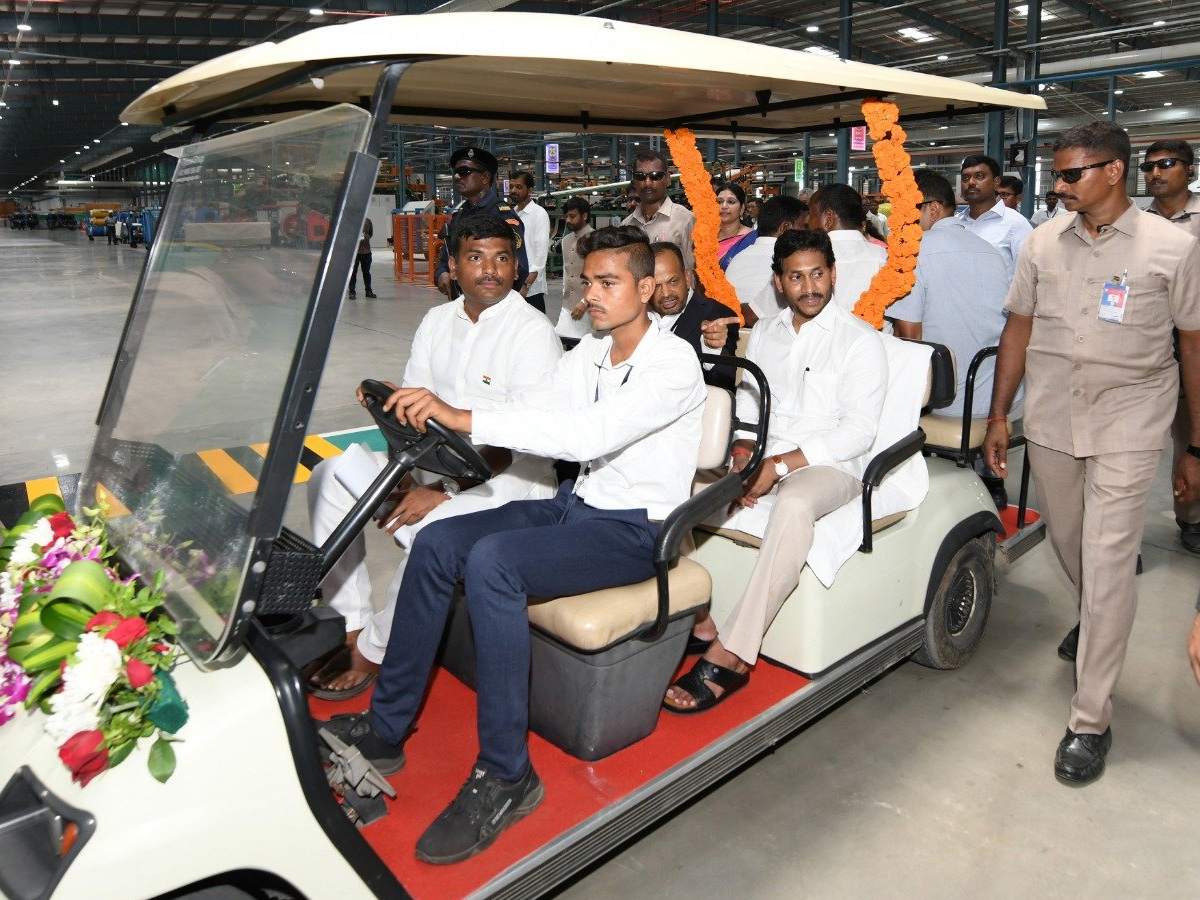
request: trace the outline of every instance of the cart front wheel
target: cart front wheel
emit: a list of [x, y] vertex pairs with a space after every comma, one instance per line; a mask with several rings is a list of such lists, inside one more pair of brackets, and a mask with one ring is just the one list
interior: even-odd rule
[[939, 583], [926, 619], [923, 647], [912, 657], [920, 664], [939, 669], [956, 669], [967, 663], [976, 651], [982, 639], [995, 590], [994, 571], [995, 535], [990, 533], [967, 541], [952, 557]]

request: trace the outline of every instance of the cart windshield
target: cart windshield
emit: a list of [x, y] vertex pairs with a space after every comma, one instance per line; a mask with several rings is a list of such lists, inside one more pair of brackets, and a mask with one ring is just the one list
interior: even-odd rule
[[115, 546], [125, 564], [148, 580], [163, 572], [168, 605], [182, 629], [185, 647], [202, 661], [220, 644], [241, 591], [254, 538], [277, 535], [281, 523], [250, 522], [260, 471], [290, 377], [297, 346], [307, 328], [330, 215], [339, 194], [350, 154], [365, 147], [371, 116], [360, 108], [341, 106], [190, 145], [183, 150], [151, 255], [126, 327], [80, 494], [82, 506], [102, 505]]

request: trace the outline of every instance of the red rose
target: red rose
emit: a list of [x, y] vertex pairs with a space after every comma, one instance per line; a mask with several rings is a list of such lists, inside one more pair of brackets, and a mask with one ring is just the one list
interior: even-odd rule
[[71, 772], [73, 780], [85, 787], [95, 776], [108, 769], [109, 759], [107, 750], [102, 748], [103, 735], [98, 729], [76, 733], [59, 748], [59, 757]]
[[121, 617], [115, 613], [107, 610], [96, 613], [87, 623], [85, 627], [85, 631], [92, 631], [113, 625], [121, 621]]
[[60, 512], [49, 517], [48, 521], [52, 529], [54, 538], [68, 537], [75, 531], [75, 524], [68, 513], [64, 512]]
[[124, 649], [132, 643], [147, 635], [148, 629], [146, 621], [140, 617], [131, 617], [122, 619], [104, 636], [109, 640], [113, 641], [119, 648]]
[[136, 658], [131, 658], [127, 664], [127, 676], [131, 686], [136, 690], [144, 686], [154, 679], [154, 672], [150, 666]]

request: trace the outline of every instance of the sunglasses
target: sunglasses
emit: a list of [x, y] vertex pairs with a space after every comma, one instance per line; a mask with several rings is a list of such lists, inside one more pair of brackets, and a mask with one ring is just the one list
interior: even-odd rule
[[663, 171], [654, 171], [652, 172], [634, 172], [631, 177], [635, 181], [645, 181], [648, 179], [655, 182], [660, 181], [667, 177], [667, 173]]
[[1168, 170], [1183, 162], [1181, 159], [1168, 157], [1159, 160], [1142, 162], [1138, 167], [1143, 173], [1151, 173], [1156, 167], [1164, 170]]
[[456, 177], [464, 179], [469, 177], [473, 174], [482, 174], [484, 170], [467, 166], [460, 166], [452, 169], [452, 174]]
[[1081, 179], [1082, 175], [1085, 170], [1100, 168], [1116, 161], [1113, 159], [1105, 161], [1091, 164], [1079, 167], [1070, 168], [1062, 170], [1051, 170], [1050, 174], [1053, 180], [1061, 180], [1068, 184], [1075, 184]]
[[918, 210], [923, 210], [927, 206], [933, 204], [937, 204], [940, 202], [936, 200], [925, 200], [915, 205]]

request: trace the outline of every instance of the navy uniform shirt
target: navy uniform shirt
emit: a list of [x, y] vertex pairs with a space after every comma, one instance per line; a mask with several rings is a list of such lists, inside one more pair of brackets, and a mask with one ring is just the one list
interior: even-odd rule
[[435, 285], [443, 273], [449, 272], [448, 234], [460, 217], [478, 212], [489, 213], [507, 222], [513, 229], [516, 235], [516, 250], [518, 269], [514, 289], [520, 289], [529, 273], [529, 268], [526, 254], [523, 224], [515, 209], [492, 187], [480, 198], [479, 204], [473, 204], [466, 200], [453, 215], [452, 219], [439, 235], [443, 241], [435, 272]]

